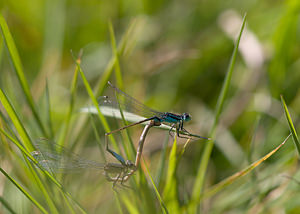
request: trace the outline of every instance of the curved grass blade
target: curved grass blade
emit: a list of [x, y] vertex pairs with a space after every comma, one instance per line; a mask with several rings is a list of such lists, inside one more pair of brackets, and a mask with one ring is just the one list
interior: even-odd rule
[[2, 35], [4, 39], [6, 46], [8, 50], [8, 53], [12, 62], [14, 69], [16, 72], [19, 82], [21, 86], [27, 102], [28, 103], [36, 121], [37, 121], [39, 127], [44, 135], [44, 136], [48, 136], [45, 128], [36, 109], [30, 90], [28, 83], [25, 77], [20, 58], [15, 44], [6, 22], [1, 13], [0, 16], [0, 24]]
[[166, 181], [165, 187], [163, 192], [164, 200], [165, 201], [167, 206], [171, 213], [178, 213], [180, 209], [180, 207], [178, 199], [178, 183], [176, 175], [177, 165], [178, 167], [177, 150], [177, 137], [175, 137], [172, 148], [170, 153]]
[[[224, 180], [215, 185], [205, 192], [204, 193], [201, 197], [201, 199], [211, 197], [221, 190], [223, 189], [238, 179], [248, 174], [257, 167], [263, 162], [273, 155], [276, 152], [285, 144], [291, 135], [291, 133], [282, 143], [266, 155], [260, 159], [250, 165], [244, 169], [238, 172]], [[200, 201], [196, 202], [199, 203], [200, 203]]]
[[[125, 129], [127, 130], [125, 130], [126, 134], [129, 144], [130, 150], [128, 148], [125, 144], [125, 141], [123, 140], [121, 140], [122, 145], [127, 156], [128, 157], [131, 159], [135, 156], [134, 155], [136, 152], [134, 145], [129, 133], [129, 130]], [[128, 125], [126, 121], [123, 113], [122, 108], [120, 108], [120, 112], [122, 119], [123, 123], [125, 126]]]
[[52, 213], [58, 213], [57, 209], [56, 208], [52, 199], [48, 193], [48, 192], [46, 189], [46, 187], [42, 182], [33, 169], [31, 165], [28, 161], [28, 158], [32, 163], [36, 163], [34, 164], [38, 165], [38, 163], [24, 147], [16, 140], [12, 137], [6, 132], [2, 129], [0, 129], [0, 132], [18, 147], [23, 154], [23, 156], [26, 156], [27, 158], [24, 158], [30, 170], [32, 175], [36, 182], [39, 188], [42, 192], [47, 202]]
[[29, 151], [34, 149], [34, 147], [31, 140], [22, 123], [14, 109], [11, 103], [5, 93], [0, 88], [0, 101], [10, 118], [15, 127], [21, 138], [24, 143], [25, 148]]
[[[0, 100], [15, 127], [19, 135], [22, 139], [24, 143], [25, 147], [24, 149], [23, 146], [19, 145], [22, 149], [22, 151], [26, 151], [28, 153], [27, 151], [33, 149], [32, 141], [30, 140], [29, 136], [24, 127], [22, 123], [14, 109], [7, 97], [1, 89], [0, 90]], [[57, 211], [54, 204], [44, 186], [36, 174], [32, 169], [31, 171], [33, 176], [35, 177], [37, 184], [43, 193], [48, 203], [50, 208], [53, 213], [57, 213]], [[30, 168], [30, 163], [29, 166]]]
[[[79, 203], [74, 199], [70, 193], [66, 191], [62, 185], [47, 171], [43, 170], [42, 171], [58, 188], [58, 189], [63, 196], [68, 206], [72, 212], [73, 213], [75, 212], [71, 210], [74, 208], [70, 205], [69, 204], [68, 200], [66, 197], [66, 196], [72, 200], [77, 206], [81, 212], [82, 213], [86, 213]], [[38, 163], [32, 155], [16, 140], [12, 137], [6, 132], [4, 130], [0, 129], [0, 132], [4, 135], [19, 148], [22, 153], [26, 155], [26, 159], [24, 160], [27, 160], [27, 158], [33, 163], [38, 166], [39, 165]]]
[[294, 143], [297, 149], [298, 153], [299, 156], [300, 154], [300, 148], [299, 139], [296, 132], [295, 128], [293, 124], [293, 122], [290, 115], [284, 99], [282, 95], [281, 94], [281, 99], [284, 109], [286, 118], [288, 122], [291, 133], [293, 137]]
[[[86, 89], [93, 103], [97, 110], [98, 116], [104, 128], [105, 132], [110, 132], [110, 129], [108, 124], [105, 118], [101, 112], [99, 107], [98, 104], [97, 100], [94, 95], [93, 91], [86, 78], [81, 68], [82, 67], [79, 67], [79, 71], [83, 81]], [[115, 140], [111, 134], [109, 137], [115, 148], [118, 148]]]
[[194, 203], [195, 201], [199, 201], [202, 190], [203, 185], [206, 171], [207, 167], [210, 157], [214, 144], [213, 141], [215, 137], [216, 128], [219, 121], [220, 115], [222, 111], [225, 100], [228, 93], [229, 88], [233, 71], [239, 44], [245, 25], [246, 21], [246, 14], [243, 19], [243, 22], [239, 33], [230, 62], [227, 72], [217, 104], [216, 108], [215, 119], [209, 136], [213, 139], [210, 142], [205, 145], [205, 148], [199, 165], [196, 180], [194, 185], [193, 190], [191, 201], [189, 205], [189, 212], [192, 213], [196, 213], [198, 204]]
[[[28, 151], [33, 150], [34, 147], [30, 138], [22, 123], [10, 102], [7, 97], [1, 89], [0, 90], [0, 100], [5, 109], [9, 116], [16, 129], [24, 144], [25, 148], [18, 143], [18, 148], [22, 148], [23, 154], [28, 154]], [[52, 199], [51, 198], [48, 193], [45, 186], [42, 183], [40, 179], [37, 175], [35, 171], [34, 171], [29, 163], [27, 163], [30, 169], [33, 176], [34, 177], [39, 188], [42, 192], [45, 197], [46, 201], [47, 201], [52, 212], [53, 213], [58, 213]]]
[[[95, 97], [99, 97], [103, 92], [106, 87], [107, 83], [107, 82], [111, 76], [114, 67], [116, 62], [116, 60], [114, 56], [112, 56], [112, 57], [108, 63], [103, 73], [99, 79], [98, 80], [95, 87], [94, 86]], [[127, 49], [127, 43], [132, 40], [136, 39], [136, 35], [133, 34], [136, 26], [137, 25], [137, 21], [135, 20], [133, 21], [132, 21], [121, 40], [118, 46], [118, 53], [120, 56], [124, 54], [126, 54]], [[74, 141], [78, 141], [77, 140], [82, 134], [82, 133], [86, 131], [85, 127], [86, 127], [88, 121], [86, 120], [89, 118], [84, 115], [81, 118], [81, 123], [78, 123], [78, 125], [76, 125], [75, 129], [78, 130], [74, 135]], [[96, 114], [97, 114], [97, 110], [95, 109]]]
[[[0, 91], [0, 100], [2, 104], [10, 118], [23, 142], [23, 145], [22, 145], [7, 134], [4, 130], [0, 129], [0, 131], [14, 143], [16, 144], [21, 151], [35, 163], [34, 158], [30, 155], [28, 151], [33, 151], [34, 147], [32, 142], [29, 136], [22, 123], [10, 102], [7, 97], [2, 90], [1, 88]], [[47, 200], [52, 212], [56, 213], [58, 212], [55, 212], [56, 209], [51, 199], [51, 198], [45, 188], [40, 179], [37, 175], [35, 171], [31, 169], [32, 174], [35, 178], [39, 187], [43, 193], [46, 199]], [[60, 186], [62, 189], [62, 186], [48, 173], [48, 176], [51, 176], [50, 179], [56, 183], [56, 185]], [[28, 166], [31, 168], [30, 163]], [[25, 148], [23, 146], [24, 144]]]
[[41, 191], [45, 198], [50, 209], [50, 212], [53, 213], [59, 213], [56, 207], [55, 206], [54, 202], [52, 197], [50, 197], [49, 192], [46, 185], [44, 184], [40, 178], [37, 173], [33, 168], [28, 159], [27, 159], [25, 154], [23, 154], [23, 156], [26, 162], [28, 167], [29, 167], [31, 173], [38, 187]]
[[[108, 63], [103, 74], [101, 79], [99, 79], [98, 84], [97, 82], [94, 92], [95, 90], [95, 93], [96, 97], [100, 96], [103, 92], [107, 84], [107, 82], [109, 79], [117, 62], [116, 56], [114, 54], [113, 56]], [[134, 20], [130, 25], [127, 30], [125, 34], [122, 38], [117, 49], [118, 56], [120, 56], [125, 53], [126, 47], [129, 40], [133, 40], [135, 37], [132, 35], [134, 31], [136, 24], [136, 20]]]
[[10, 176], [0, 167], [0, 170], [3, 175], [8, 179], [9, 179], [11, 183], [15, 185], [31, 202], [43, 213], [48, 213], [46, 209], [31, 196], [21, 185]]

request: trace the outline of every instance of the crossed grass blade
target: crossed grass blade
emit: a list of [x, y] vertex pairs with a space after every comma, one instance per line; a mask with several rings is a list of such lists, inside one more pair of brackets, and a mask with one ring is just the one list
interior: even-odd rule
[[192, 196], [190, 202], [188, 206], [189, 212], [193, 213], [197, 212], [198, 203], [195, 203], [196, 201], [199, 202], [200, 200], [206, 171], [210, 157], [214, 144], [213, 142], [215, 137], [215, 134], [217, 126], [223, 107], [225, 100], [227, 96], [235, 63], [239, 45], [242, 34], [243, 31], [245, 26], [246, 20], [246, 14], [243, 19], [242, 25], [233, 52], [229, 65], [228, 69], [222, 88], [216, 107], [215, 119], [209, 136], [210, 136], [212, 140], [207, 143], [204, 150], [198, 169], [198, 174], [197, 172], [196, 180], [194, 184]]

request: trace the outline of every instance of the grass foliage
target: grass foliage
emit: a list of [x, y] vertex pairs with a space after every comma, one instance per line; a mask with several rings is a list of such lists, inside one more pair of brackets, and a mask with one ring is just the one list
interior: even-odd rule
[[[298, 30], [300, 3], [295, 0], [284, 2], [262, 2], [250, 3], [235, 1], [236, 5], [229, 7], [223, 3], [211, 2], [202, 3], [173, 1], [153, 2], [148, 1], [136, 2], [132, 5], [127, 2], [95, 1], [78, 3], [61, 1], [38, 3], [29, 1], [27, 5], [35, 7], [24, 8], [9, 1], [0, 4], [0, 104], [0, 213], [193, 213], [244, 213], [246, 209], [250, 213], [295, 213], [300, 209], [298, 160], [300, 152], [300, 147], [298, 135], [300, 94], [299, 87], [299, 34]], [[142, 160], [138, 169], [126, 184], [130, 188], [119, 185], [113, 188], [100, 171], [84, 169], [81, 173], [55, 174], [44, 170], [31, 155], [39, 138], [46, 138], [85, 158], [103, 162], [116, 162], [105, 150], [104, 133], [127, 124], [121, 111], [122, 120], [104, 116], [97, 104], [97, 97], [112, 93], [107, 89], [107, 81], [111, 81], [122, 89], [148, 105], [169, 111], [174, 109], [192, 114], [192, 121], [185, 123], [185, 128], [195, 134], [210, 137], [209, 141], [191, 139], [171, 138], [166, 130], [152, 128], [147, 136]], [[134, 161], [137, 143], [142, 130], [141, 125], [109, 136], [109, 146], [126, 159]], [[82, 113], [80, 109], [91, 106], [96, 109], [97, 114]], [[241, 18], [244, 12], [233, 10], [241, 5], [248, 14]], [[294, 145], [288, 140], [290, 135], [293, 139]]]

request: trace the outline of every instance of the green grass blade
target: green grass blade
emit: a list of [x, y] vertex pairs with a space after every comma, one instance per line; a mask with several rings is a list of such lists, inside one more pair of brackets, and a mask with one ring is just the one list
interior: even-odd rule
[[0, 127], [0, 132], [12, 142], [18, 147], [18, 149], [28, 157], [29, 157], [32, 162], [36, 164], [38, 164], [37, 162], [24, 147], [15, 139], [5, 131], [1, 128]]
[[160, 159], [158, 166], [159, 166], [157, 172], [158, 170], [158, 172], [156, 176], [156, 185], [160, 188], [162, 186], [162, 182], [161, 182], [164, 175], [165, 164], [166, 160], [167, 150], [169, 138], [169, 134], [167, 134], [167, 136], [163, 144], [163, 147], [161, 152]]
[[46, 96], [46, 100], [47, 104], [46, 102], [47, 114], [48, 118], [47, 119], [49, 130], [49, 134], [50, 132], [49, 136], [51, 140], [52, 138], [53, 140], [54, 134], [52, 123], [51, 105], [50, 99], [49, 88], [48, 80], [46, 80], [46, 92], [45, 90]]
[[51, 212], [52, 213], [58, 214], [59, 213], [55, 206], [54, 202], [53, 201], [51, 196], [50, 198], [49, 192], [46, 188], [46, 187], [42, 182], [40, 178], [35, 170], [32, 165], [26, 157], [26, 155], [23, 155], [24, 159], [29, 167], [31, 173], [34, 178], [35, 182], [35, 183], [41, 191], [46, 200], [47, 204], [48, 205]]
[[21, 138], [27, 151], [32, 151], [34, 148], [31, 140], [23, 125], [13, 107], [7, 97], [2, 90], [1, 88], [0, 90], [0, 101], [5, 109], [15, 127]]
[[177, 160], [178, 158], [178, 162], [179, 162], [183, 155], [188, 144], [190, 143], [191, 139], [187, 139], [187, 140], [184, 145], [182, 149], [179, 154]]
[[119, 55], [116, 43], [116, 39], [115, 38], [113, 26], [110, 20], [108, 24], [109, 28], [110, 36], [111, 40], [111, 44], [113, 52], [113, 53], [115, 60], [115, 64], [114, 69], [115, 67], [115, 73], [117, 84], [119, 88], [124, 89], [124, 83], [123, 85], [122, 75], [120, 67]]
[[[136, 151], [128, 129], [125, 129], [126, 134], [128, 142], [129, 142], [130, 149], [130, 153], [126, 146], [124, 141], [122, 140], [121, 142], [126, 154], [128, 158], [133, 158], [136, 153]], [[122, 109], [120, 105], [119, 106], [119, 110], [121, 117], [124, 126], [127, 126], [128, 124], [126, 120]], [[118, 99], [117, 94], [115, 94], [115, 95], [118, 101]]]
[[10, 213], [15, 214], [17, 213], [12, 209], [12, 208], [7, 201], [6, 202], [4, 198], [0, 196], [0, 201], [2, 204]]
[[24, 157], [25, 161], [26, 161], [29, 168], [35, 180], [35, 181], [39, 188], [42, 192], [47, 202], [52, 213], [58, 213], [54, 204], [46, 189], [46, 187], [44, 186], [29, 162], [28, 161], [28, 157], [33, 164], [38, 165], [37, 161], [33, 158], [29, 152], [15, 139], [2, 129], [0, 129], [0, 132], [6, 137], [13, 143], [14, 143], [18, 148], [26, 157]]
[[143, 157], [143, 159], [144, 165], [146, 169], [148, 175], [150, 179], [154, 189], [157, 197], [161, 205], [161, 208], [163, 212], [168, 214], [169, 213], [167, 208], [158, 190], [152, 177], [149, 171], [149, 169], [144, 159]]
[[[101, 78], [96, 85], [95, 90], [94, 90], [97, 97], [103, 93], [104, 89], [107, 85], [107, 81], [108, 81], [113, 71], [113, 67], [114, 68], [117, 61], [116, 57], [114, 54], [113, 56], [108, 63], [103, 74]], [[125, 49], [129, 39], [133, 39], [132, 33], [134, 30], [136, 23], [137, 22], [133, 21], [128, 28], [128, 29], [125, 34], [122, 38], [119, 44], [118, 51], [118, 56], [120, 56], [125, 53]]]
[[[116, 61], [115, 57], [113, 56], [108, 63], [103, 73], [96, 84], [94, 88], [95, 94], [96, 97], [101, 96], [103, 92], [107, 85], [107, 82], [111, 76], [113, 69], [115, 65]], [[118, 51], [119, 55], [123, 55], [125, 52], [126, 45], [129, 39], [131, 39], [135, 36], [131, 34], [134, 30], [136, 23], [135, 21], [130, 24], [130, 25], [124, 36], [122, 38], [119, 44]], [[76, 128], [77, 132], [74, 138], [77, 139], [81, 136], [87, 123], [87, 118], [84, 114], [81, 121]]]
[[[105, 118], [101, 112], [99, 108], [98, 102], [97, 101], [95, 97], [91, 87], [88, 82], [81, 68], [79, 68], [79, 72], [81, 76], [84, 83], [86, 89], [92, 101], [94, 106], [96, 107], [98, 114], [98, 116], [104, 128], [105, 132], [110, 132], [110, 129], [108, 124]], [[117, 144], [115, 140], [112, 135], [109, 135], [109, 137], [111, 141], [114, 145], [116, 148], [117, 146]]]
[[101, 157], [103, 157], [105, 163], [106, 161], [105, 152], [103, 146], [101, 145], [101, 141], [96, 125], [95, 121], [91, 114], [89, 114], [90, 119], [94, 134], [95, 134], [96, 141], [100, 151], [101, 155]]
[[75, 100], [76, 91], [78, 79], [78, 73], [80, 68], [81, 60], [81, 53], [80, 53], [76, 61], [76, 66], [72, 81], [70, 91], [71, 91], [71, 95], [70, 100], [68, 112], [66, 117], [64, 127], [62, 132], [58, 140], [58, 145], [64, 145], [70, 124], [71, 118], [73, 112]]
[[246, 14], [243, 19], [243, 21], [239, 35], [237, 39], [228, 69], [222, 88], [217, 104], [216, 108], [215, 119], [209, 136], [210, 136], [212, 140], [207, 143], [204, 150], [198, 169], [198, 171], [192, 194], [191, 202], [189, 205], [190, 212], [196, 212], [197, 208], [197, 204], [193, 203], [196, 201], [199, 201], [202, 190], [205, 175], [207, 167], [210, 157], [214, 144], [213, 141], [215, 137], [216, 128], [219, 121], [220, 115], [222, 111], [223, 107], [228, 91], [230, 84], [237, 53], [239, 44], [245, 25], [246, 19]]
[[[140, 213], [136, 206], [130, 198], [126, 196], [126, 197], [124, 196], [120, 199], [122, 199], [122, 201], [126, 207], [128, 211], [128, 213], [134, 214], [138, 214]], [[118, 201], [118, 204], [120, 207], [119, 203], [120, 205], [119, 201], [118, 196], [115, 194]], [[122, 208], [119, 209], [122, 211]]]
[[[119, 56], [119, 52], [117, 47], [116, 40], [112, 23], [110, 20], [109, 23], [108, 23], [111, 41], [111, 44], [113, 52], [113, 56], [115, 60], [114, 66], [115, 70], [115, 74], [117, 85], [119, 88], [124, 89], [124, 87], [122, 75], [120, 65]], [[126, 153], [127, 157], [131, 158], [135, 152], [136, 152], [128, 130], [126, 128], [126, 133], [128, 141], [129, 141], [130, 149], [131, 154], [129, 154], [129, 149], [128, 151], [127, 146], [125, 146], [123, 141], [120, 141], [123, 143], [123, 147]], [[122, 118], [122, 119], [125, 125], [127, 125], [126, 121], [124, 117], [122, 109], [120, 107], [120, 111]]]
[[178, 184], [176, 174], [176, 170], [178, 165], [177, 152], [177, 137], [175, 137], [172, 148], [170, 153], [168, 165], [168, 169], [167, 174], [165, 187], [163, 192], [164, 200], [165, 201], [167, 206], [171, 213], [178, 213], [180, 208], [178, 198]]
[[215, 118], [210, 135], [213, 139], [215, 137], [215, 133], [217, 125], [218, 124], [221, 113], [222, 112], [226, 97], [227, 96], [231, 81], [232, 75], [234, 68], [235, 63], [239, 45], [241, 38], [246, 22], [246, 14], [243, 19], [242, 25], [233, 51], [228, 69], [227, 68], [227, 73], [222, 87], [220, 95], [217, 102], [215, 114]]
[[[24, 144], [25, 148], [19, 143], [15, 143], [22, 152], [28, 156], [32, 156], [30, 155], [29, 155], [28, 151], [32, 151], [34, 149], [33, 144], [21, 121], [7, 97], [0, 88], [0, 100], [5, 109], [9, 116]], [[55, 206], [52, 201], [50, 196], [49, 196], [47, 191], [35, 172], [34, 172], [32, 168], [31, 169], [32, 175], [33, 175], [35, 179], [37, 184], [43, 193], [48, 203], [50, 208], [53, 213], [57, 213]], [[27, 163], [30, 168], [32, 166], [28, 163]], [[7, 137], [8, 135], [4, 133]], [[3, 133], [2, 129], [1, 132]]]
[[4, 49], [4, 42], [1, 36], [0, 39], [0, 64], [2, 64]]
[[295, 46], [295, 44], [298, 44], [298, 37], [297, 33], [299, 25], [298, 18], [299, 20], [300, 2], [296, 0], [287, 1], [284, 8], [286, 10], [280, 15], [280, 19], [276, 25], [276, 29], [273, 35], [273, 54], [271, 59], [267, 70], [268, 72], [269, 82], [268, 87], [273, 96], [276, 97], [280, 94], [286, 82], [282, 80], [288, 79], [289, 71], [289, 64], [290, 57], [292, 57]]
[[291, 135], [291, 133], [282, 143], [266, 155], [260, 159], [250, 165], [244, 169], [238, 172], [224, 180], [215, 185], [205, 192], [201, 197], [201, 199], [211, 197], [221, 190], [223, 189], [238, 179], [248, 174], [261, 164], [263, 162], [273, 155], [276, 152], [285, 144]]
[[281, 94], [281, 98], [282, 104], [284, 108], [286, 118], [288, 122], [291, 133], [293, 137], [294, 143], [297, 149], [299, 156], [300, 154], [300, 148], [299, 139], [296, 132], [295, 128], [293, 124], [293, 122], [290, 115], [284, 99], [282, 95]]
[[11, 183], [15, 185], [31, 202], [43, 213], [48, 213], [45, 208], [34, 199], [21, 185], [10, 176], [0, 167], [0, 170], [3, 175], [8, 179], [9, 179]]
[[30, 90], [29, 86], [25, 77], [20, 58], [16, 47], [12, 36], [10, 32], [6, 22], [1, 13], [0, 16], [0, 24], [2, 35], [4, 39], [6, 46], [8, 50], [8, 53], [12, 62], [14, 69], [16, 72], [19, 82], [21, 86], [27, 102], [28, 103], [36, 121], [37, 121], [39, 127], [45, 136], [48, 136], [45, 128], [39, 116], [34, 103]]
[[[64, 190], [63, 186], [47, 171], [46, 171], [41, 168], [41, 171], [56, 185], [63, 196], [66, 200], [67, 205], [68, 204], [68, 200], [64, 197], [66, 196], [69, 197], [72, 201], [76, 203], [77, 207], [79, 208], [82, 213], [86, 213], [79, 203], [74, 199], [73, 198], [71, 194]], [[24, 147], [16, 140], [6, 132], [4, 130], [0, 129], [0, 132], [5, 136], [19, 148], [22, 153], [26, 155], [26, 157], [30, 159], [31, 162], [38, 166], [38, 163]], [[69, 205], [67, 206], [71, 209], [74, 209]], [[72, 213], [74, 213], [73, 211]]]

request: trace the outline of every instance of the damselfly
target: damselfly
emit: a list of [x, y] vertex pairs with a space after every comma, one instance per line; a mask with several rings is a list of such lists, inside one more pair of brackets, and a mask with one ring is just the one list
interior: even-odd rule
[[30, 153], [37, 162], [39, 167], [51, 173], [59, 173], [78, 172], [85, 169], [103, 170], [105, 176], [108, 181], [113, 181], [113, 188], [117, 182], [120, 182], [123, 186], [123, 182], [127, 181], [134, 173], [138, 168], [146, 136], [150, 128], [154, 126], [161, 125], [155, 121], [151, 121], [150, 124], [146, 125], [140, 137], [138, 148], [137, 150], [135, 163], [129, 160], [125, 160], [123, 157], [112, 150], [108, 148], [108, 143], [106, 140], [106, 151], [110, 153], [120, 163], [101, 163], [94, 161], [87, 160], [63, 147], [56, 144], [47, 140], [40, 140], [36, 147], [38, 149]]
[[178, 137], [187, 138], [183, 136], [195, 137], [199, 138], [208, 139], [208, 138], [193, 134], [190, 133], [183, 127], [184, 123], [191, 120], [191, 116], [187, 113], [180, 114], [176, 114], [168, 112], [160, 112], [152, 109], [146, 106], [140, 102], [124, 92], [109, 82], [108, 83], [115, 92], [116, 94], [116, 98], [105, 96], [100, 97], [98, 100], [100, 108], [102, 107], [109, 106], [113, 108], [121, 108], [122, 111], [131, 112], [135, 114], [142, 116], [146, 118], [136, 122], [128, 125], [118, 129], [117, 129], [105, 134], [108, 135], [142, 123], [152, 120], [161, 123], [171, 124], [169, 131], [170, 135], [174, 128], [176, 132]]

